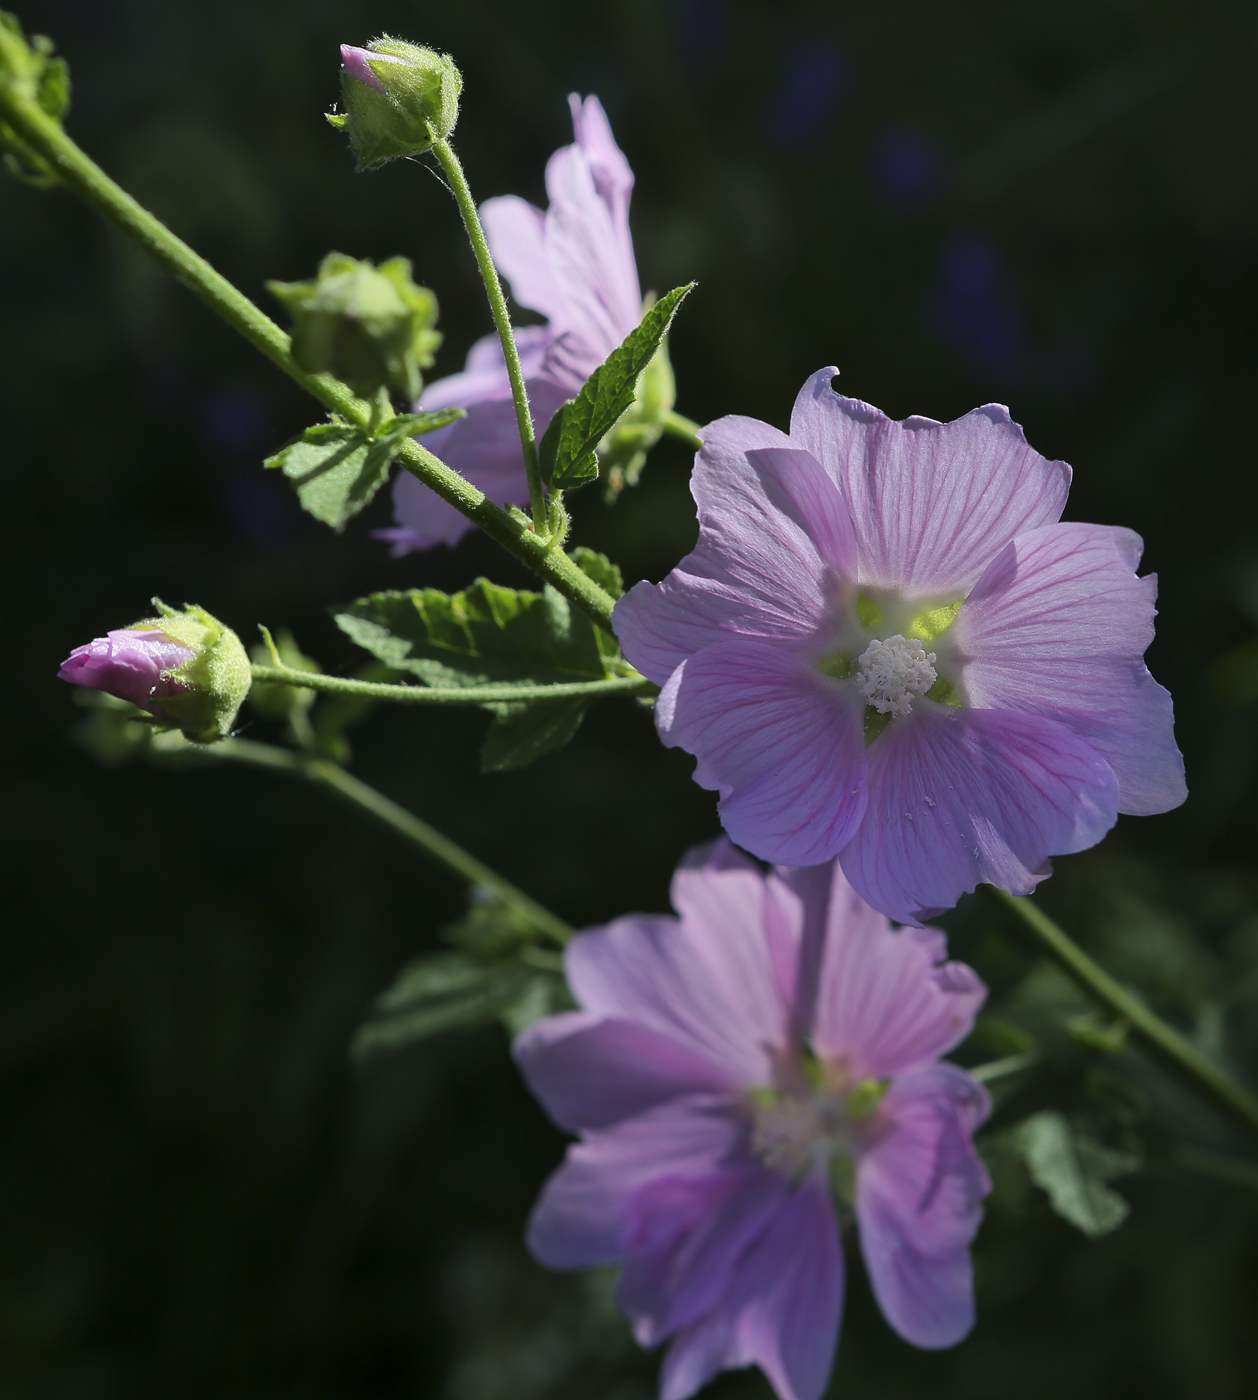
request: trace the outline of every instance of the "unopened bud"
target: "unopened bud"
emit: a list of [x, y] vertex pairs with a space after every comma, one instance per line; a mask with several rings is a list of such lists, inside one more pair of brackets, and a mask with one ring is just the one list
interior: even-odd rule
[[175, 610], [154, 599], [159, 616], [142, 620], [75, 649], [59, 671], [60, 678], [83, 687], [103, 691], [148, 711], [162, 726], [180, 729], [191, 742], [206, 744], [228, 735], [251, 684], [250, 660], [236, 634], [197, 606]]
[[411, 399], [418, 397], [422, 384], [421, 368], [429, 366], [442, 337], [435, 327], [438, 311], [435, 293], [412, 282], [410, 261], [398, 256], [376, 267], [371, 263], [333, 252], [325, 257], [315, 280], [298, 283], [268, 282], [268, 289], [288, 307], [293, 317], [292, 354], [299, 367], [310, 373], [331, 372], [361, 397], [372, 397], [382, 386], [399, 390]]
[[451, 133], [457, 121], [461, 76], [449, 56], [384, 35], [365, 48], [342, 45], [342, 99], [347, 112], [329, 115], [328, 120], [348, 135], [360, 168], [375, 168], [395, 157], [420, 154]]

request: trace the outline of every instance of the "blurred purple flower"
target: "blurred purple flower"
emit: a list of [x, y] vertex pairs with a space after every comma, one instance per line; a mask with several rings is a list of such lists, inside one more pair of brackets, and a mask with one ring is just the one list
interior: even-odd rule
[[176, 717], [161, 707], [161, 700], [187, 693], [191, 688], [170, 675], [194, 657], [195, 652], [159, 630], [119, 629], [73, 650], [58, 672], [59, 678], [85, 688], [104, 691], [120, 699], [128, 701], [173, 724], [180, 723]]
[[1025, 894], [1050, 872], [1049, 857], [1093, 846], [1123, 813], [1166, 812], [1186, 796], [1169, 694], [1152, 679], [1141, 658], [1152, 639], [1156, 578], [1135, 576], [1143, 543], [1125, 528], [1060, 522], [1071, 470], [1034, 452], [1003, 406], [988, 404], [947, 425], [916, 416], [897, 424], [867, 404], [834, 393], [830, 367], [808, 379], [795, 403], [789, 436], [753, 419], [730, 416], [705, 427], [692, 481], [701, 526], [697, 548], [659, 585], [640, 583], [616, 606], [615, 627], [627, 657], [662, 688], [655, 717], [663, 741], [697, 755], [696, 782], [721, 792], [720, 819], [735, 841], [762, 858], [807, 866], [840, 856], [846, 876], [866, 901], [902, 923], [932, 917], [982, 881]]
[[848, 70], [839, 55], [826, 40], [816, 37], [796, 40], [788, 55], [785, 70], [779, 86], [768, 100], [766, 111], [768, 129], [777, 142], [788, 149], [800, 149], [820, 135], [848, 85]]
[[724, 839], [690, 854], [674, 876], [672, 898], [679, 917], [632, 915], [576, 937], [565, 954], [568, 980], [581, 1010], [540, 1020], [517, 1039], [515, 1052], [530, 1086], [559, 1125], [581, 1135], [544, 1189], [529, 1226], [529, 1247], [550, 1267], [569, 1269], [624, 1262], [618, 1300], [644, 1347], [673, 1339], [660, 1376], [662, 1400], [685, 1400], [721, 1370], [758, 1364], [783, 1400], [818, 1400], [829, 1378], [842, 1308], [843, 1263], [831, 1188], [854, 1205], [866, 1267], [882, 1312], [901, 1337], [922, 1348], [950, 1347], [969, 1332], [974, 1318], [970, 1248], [989, 1183], [970, 1136], [990, 1110], [985, 1092], [967, 1073], [938, 1059], [967, 1035], [986, 990], [968, 966], [947, 962], [944, 935], [937, 930], [895, 930], [855, 894], [835, 865], [764, 873]]
[[1028, 337], [1023, 312], [1010, 286], [1009, 272], [999, 248], [989, 236], [980, 232], [963, 232], [950, 237], [941, 250], [937, 282], [927, 302], [927, 318], [944, 343], [961, 351], [979, 371], [1008, 383], [1018, 379], [1026, 370], [1029, 357]]
[[871, 167], [876, 187], [886, 203], [903, 210], [919, 209], [927, 204], [938, 194], [942, 180], [942, 170], [937, 150], [923, 135], [910, 129], [902, 128], [885, 132], [876, 139], [871, 150]]
[[[550, 205], [545, 213], [516, 196], [487, 200], [480, 212], [496, 265], [508, 281], [517, 304], [545, 315], [547, 324], [518, 330], [516, 335], [538, 436], [556, 411], [641, 320], [642, 300], [627, 215], [634, 176], [616, 143], [598, 98], [591, 96], [582, 103], [574, 93], [570, 98], [576, 143], [553, 153], [545, 173]], [[528, 499], [527, 483], [509, 381], [497, 335], [490, 335], [473, 345], [463, 372], [429, 384], [419, 401], [421, 409], [464, 406], [468, 417], [424, 437], [424, 444], [496, 501], [522, 504]], [[397, 527], [378, 533], [393, 543], [395, 554], [458, 541], [471, 527], [469, 521], [408, 473], [399, 473], [393, 490]]]

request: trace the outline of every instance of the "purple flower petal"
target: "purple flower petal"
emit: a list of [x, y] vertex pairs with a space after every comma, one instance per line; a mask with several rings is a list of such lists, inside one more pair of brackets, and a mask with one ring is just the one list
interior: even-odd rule
[[758, 1364], [782, 1400], [818, 1400], [825, 1390], [837, 1343], [843, 1288], [843, 1270], [836, 1223], [826, 1184], [816, 1175], [809, 1177], [788, 1198], [761, 1236], [743, 1255], [734, 1270], [725, 1296], [709, 1315], [680, 1333], [668, 1352], [661, 1375], [661, 1400], [686, 1400], [719, 1371]]
[[970, 1133], [990, 1110], [983, 1088], [953, 1065], [940, 1064], [898, 1081], [882, 1103], [883, 1136], [857, 1165], [857, 1211], [862, 1251], [875, 1296], [890, 1325], [909, 1342], [926, 1349], [952, 1346], [969, 1332], [974, 1320], [970, 1247], [981, 1217], [981, 1201], [990, 1189], [988, 1176], [970, 1141]]
[[[772, 1050], [785, 1044], [789, 1017], [777, 985], [772, 960], [762, 932], [763, 882], [749, 900], [743, 870], [713, 871], [711, 898], [703, 914], [676, 919], [632, 915], [574, 939], [565, 953], [569, 984], [582, 1009], [610, 1019], [634, 1021], [681, 1045], [721, 1074], [727, 1087], [772, 1083]], [[703, 915], [717, 911], [715, 920]]]
[[1173, 738], [1171, 697], [1151, 677], [1141, 658], [1152, 639], [1156, 577], [1136, 578], [1142, 542], [1132, 531], [1111, 527], [1068, 522], [1021, 534], [991, 562], [956, 619], [953, 644], [965, 659], [961, 675], [968, 700], [976, 707], [1014, 709], [1059, 720], [1108, 760], [1119, 781], [1119, 810], [1135, 814], [1161, 813], [1180, 804], [1186, 797], [1182, 759]]
[[190, 687], [170, 674], [192, 659], [194, 651], [159, 629], [118, 629], [73, 650], [58, 672], [59, 678], [79, 686], [106, 692], [150, 711], [159, 717], [165, 717], [159, 701], [186, 692]]
[[559, 1126], [575, 1131], [603, 1128], [674, 1098], [698, 1092], [719, 1093], [739, 1088], [737, 1080], [725, 1068], [696, 1053], [692, 1045], [627, 1020], [610, 1019], [585, 1011], [544, 1018], [525, 1030], [515, 1042], [514, 1053], [530, 1088]]
[[767, 1229], [784, 1204], [790, 1190], [785, 1179], [749, 1160], [701, 1180], [669, 1176], [659, 1178], [637, 1191], [627, 1205], [625, 1233], [626, 1261], [616, 1304], [633, 1320], [636, 1341], [648, 1347], [691, 1324], [718, 1304], [728, 1289], [733, 1268], [746, 1248]]
[[501, 196], [484, 201], [479, 211], [496, 266], [509, 283], [512, 296], [518, 305], [540, 313], [552, 323], [548, 330], [556, 333], [566, 325], [567, 298], [552, 269], [546, 245], [546, 214], [519, 196]]
[[585, 1268], [611, 1262], [624, 1256], [628, 1206], [635, 1193], [654, 1180], [667, 1176], [699, 1181], [718, 1175], [722, 1164], [745, 1155], [746, 1127], [739, 1112], [727, 1100], [698, 1095], [669, 1102], [570, 1146], [565, 1161], [549, 1179], [529, 1221], [527, 1244], [540, 1262], [557, 1269]]
[[845, 875], [863, 898], [901, 923], [916, 924], [949, 907], [982, 881], [1024, 895], [1049, 873], [1048, 857], [1083, 850], [1099, 841], [1117, 819], [1118, 783], [1111, 768], [1097, 752], [1056, 721], [1010, 711], [954, 709], [923, 701], [909, 717], [895, 721], [869, 749], [869, 796], [866, 820], [840, 857]]
[[809, 378], [796, 401], [791, 419], [791, 441], [813, 453], [841, 487], [852, 515], [860, 554], [860, 583], [898, 589], [928, 597], [964, 596], [994, 555], [1018, 533], [1059, 520], [1070, 482], [1070, 469], [1033, 451], [1003, 405], [986, 405], [947, 425], [916, 415], [897, 423], [866, 403], [840, 396], [829, 386], [838, 371], [830, 366]]
[[892, 929], [886, 918], [863, 902], [836, 867], [829, 902], [829, 920], [811, 1030], [812, 1043], [822, 1057], [848, 1060], [855, 1079], [886, 1078], [906, 1073], [946, 1053], [969, 1033], [987, 990], [970, 968], [956, 962], [939, 965], [944, 953], [943, 935], [937, 930]]
[[774, 638], [795, 651], [815, 653], [842, 585], [840, 576], [855, 577], [855, 540], [845, 504], [826, 474], [809, 454], [795, 450], [787, 436], [753, 419], [728, 417], [706, 426], [691, 482], [702, 530], [697, 548], [659, 585], [639, 583], [616, 605], [615, 628], [628, 658], [660, 685], [688, 655], [727, 636]]
[[721, 822], [735, 841], [763, 859], [808, 866], [830, 859], [847, 843], [865, 813], [868, 763], [861, 724], [862, 704], [853, 687], [830, 679], [783, 649], [760, 641], [745, 639], [707, 646], [676, 669], [657, 702], [656, 722], [663, 742], [697, 754], [696, 779], [721, 791]]

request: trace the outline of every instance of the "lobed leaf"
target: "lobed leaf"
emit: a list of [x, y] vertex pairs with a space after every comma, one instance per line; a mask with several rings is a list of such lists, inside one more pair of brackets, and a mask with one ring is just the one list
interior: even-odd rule
[[1083, 1233], [1095, 1238], [1111, 1232], [1124, 1222], [1131, 1209], [1125, 1199], [1106, 1184], [1111, 1178], [1134, 1171], [1141, 1165], [1137, 1156], [1108, 1147], [1055, 1111], [1045, 1110], [1025, 1120], [1011, 1132], [1012, 1145], [1025, 1162], [1033, 1182], [1045, 1191], [1054, 1210]]
[[465, 415], [463, 409], [449, 408], [434, 413], [397, 415], [386, 424], [384, 431], [373, 437], [359, 427], [337, 422], [316, 425], [305, 430], [301, 435], [263, 462], [266, 468], [279, 468], [295, 486], [303, 509], [338, 531], [371, 501], [384, 481], [399, 446], [406, 437], [437, 429]]

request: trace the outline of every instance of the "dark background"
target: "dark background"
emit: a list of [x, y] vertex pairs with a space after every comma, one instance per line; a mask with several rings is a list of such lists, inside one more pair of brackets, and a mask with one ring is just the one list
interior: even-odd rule
[[[1062, 862], [1042, 901], [1159, 1008], [1252, 1083], [1258, 1063], [1258, 884], [1253, 867], [1258, 753], [1258, 489], [1255, 476], [1258, 9], [1206, 0], [887, 0], [759, 5], [740, 0], [414, 4], [411, 0], [28, 0], [20, 19], [55, 38], [75, 78], [70, 130], [114, 175], [265, 306], [265, 278], [303, 279], [330, 248], [378, 259], [404, 253], [441, 297], [445, 374], [490, 323], [452, 201], [419, 163], [361, 176], [322, 115], [337, 100], [337, 44], [390, 32], [450, 50], [466, 78], [457, 145], [478, 198], [515, 191], [542, 203], [545, 157], [570, 138], [565, 94], [598, 92], [638, 177], [632, 218], [644, 288], [699, 279], [673, 333], [680, 410], [699, 421], [738, 411], [782, 425], [806, 375], [837, 362], [844, 389], [891, 412], [949, 418], [992, 398], [1007, 402], [1037, 448], [1077, 469], [1068, 517], [1135, 527], [1161, 580], [1160, 634], [1149, 663], [1174, 694], [1192, 798], [1167, 817], [1124, 820], [1100, 849]], [[71, 197], [27, 188], [0, 182], [0, 440], [4, 466], [6, 863], [0, 1037], [7, 1125], [0, 1174], [0, 1396], [28, 1400], [163, 1396], [645, 1400], [653, 1372], [609, 1309], [610, 1280], [547, 1275], [522, 1251], [522, 1219], [563, 1144], [519, 1086], [499, 1028], [430, 1042], [356, 1070], [345, 1047], [369, 1000], [464, 907], [458, 882], [327, 796], [254, 772], [101, 768], [70, 736], [83, 715], [54, 671], [71, 647], [147, 613], [149, 595], [199, 603], [241, 631], [286, 624], [328, 670], [355, 664], [325, 609], [377, 588], [526, 580], [483, 539], [392, 562], [369, 531], [390, 522], [384, 497], [339, 538], [308, 518], [260, 460], [320, 412], [204, 309]], [[1175, 1164], [1183, 1141], [1252, 1161], [1253, 1149], [1131, 1054], [1091, 1059], [1050, 1028], [1082, 1007], [973, 899], [950, 918], [955, 951], [977, 964], [1010, 1019], [1047, 1026], [1056, 1066], [1002, 1108], [996, 1127], [1046, 1103], [1086, 1113], [1114, 1144], [1142, 1143], [1147, 1168], [1120, 1184], [1134, 1214], [1116, 1234], [1092, 1243], [1055, 1216], [1018, 1166], [1005, 1165], [976, 1251], [980, 1324], [954, 1352], [913, 1352], [878, 1317], [854, 1256], [835, 1396], [1247, 1398], [1258, 1384], [1258, 1195]], [[516, 775], [477, 775], [481, 716], [378, 713], [354, 735], [356, 771], [455, 836], [577, 925], [666, 904], [667, 878], [683, 848], [717, 832], [713, 803], [635, 705], [607, 703], [562, 753]], [[666, 442], [618, 507], [578, 497], [576, 539], [611, 551], [631, 578], [662, 576], [694, 538], [684, 449]], [[713, 1395], [766, 1396], [752, 1372], [722, 1379]]]

